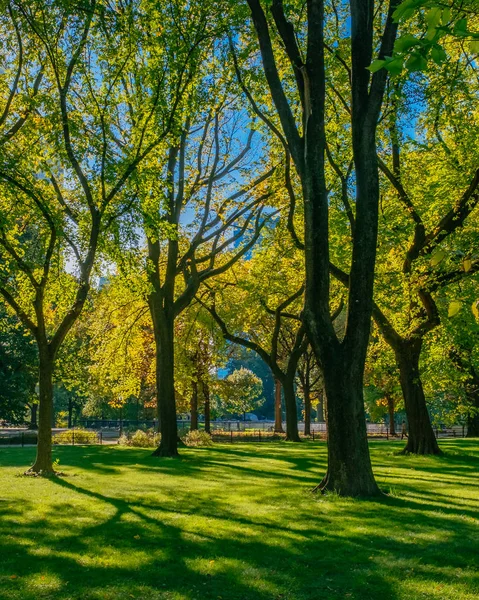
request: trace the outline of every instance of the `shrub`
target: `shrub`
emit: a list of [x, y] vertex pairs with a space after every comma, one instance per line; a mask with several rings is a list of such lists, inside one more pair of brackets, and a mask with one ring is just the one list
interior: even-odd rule
[[147, 432], [140, 430], [138, 430], [130, 437], [123, 435], [120, 437], [118, 443], [121, 445], [144, 448], [152, 447], [156, 447], [160, 440], [160, 436], [152, 432]]
[[83, 429], [77, 429], [73, 430], [69, 430], [61, 432], [53, 436], [53, 444], [94, 444], [98, 442], [98, 437], [96, 432], [90, 431]]
[[209, 446], [213, 445], [213, 441], [211, 435], [204, 431], [197, 430], [193, 430], [188, 432], [186, 436], [184, 441], [187, 446]]

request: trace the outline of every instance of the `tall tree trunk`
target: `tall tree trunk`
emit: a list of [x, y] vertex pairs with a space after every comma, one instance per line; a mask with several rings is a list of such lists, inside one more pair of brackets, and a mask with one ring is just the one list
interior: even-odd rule
[[281, 388], [282, 390], [281, 382], [275, 378], [275, 418], [274, 433], [284, 433], [282, 425], [282, 416], [281, 393]]
[[294, 388], [294, 378], [285, 377], [283, 381], [283, 388], [286, 413], [286, 440], [294, 442], [300, 442], [301, 440], [299, 436], [297, 413], [296, 396]]
[[375, 481], [369, 456], [363, 397], [362, 370], [348, 370], [340, 363], [325, 365], [324, 372], [324, 382], [326, 395], [328, 400], [327, 413], [328, 441], [328, 469], [325, 477], [318, 487], [322, 490], [335, 491], [341, 495], [350, 496], [372, 496], [381, 493]]
[[72, 420], [73, 406], [73, 402], [71, 397], [69, 397], [68, 404], [68, 427], [69, 429], [72, 428]]
[[386, 397], [388, 407], [389, 421], [389, 433], [392, 437], [396, 435], [395, 426], [395, 404], [394, 399], [391, 395], [387, 394]]
[[28, 429], [33, 430], [37, 430], [38, 428], [38, 404], [32, 402], [30, 405], [30, 412], [31, 410], [30, 419], [30, 423]]
[[202, 383], [203, 388], [204, 402], [204, 414], [205, 432], [211, 435], [211, 424], [210, 401], [210, 392], [208, 383], [204, 380]]
[[311, 401], [309, 385], [306, 383], [303, 389], [304, 403], [304, 436], [311, 436]]
[[466, 437], [470, 438], [475, 437], [479, 437], [479, 378], [475, 376], [474, 385], [474, 391], [465, 391], [472, 406], [476, 412], [468, 414], [467, 421], [467, 432]]
[[[466, 438], [472, 438], [479, 437], [479, 412], [478, 412], [473, 415], [469, 414], [467, 418], [467, 429]], [[479, 410], [479, 405], [477, 409]]]
[[178, 437], [174, 380], [174, 319], [163, 309], [155, 307], [153, 318], [156, 347], [156, 368], [157, 402], [159, 425], [161, 436], [160, 444], [152, 456], [171, 457], [178, 457]]
[[324, 423], [325, 421], [325, 412], [324, 393], [324, 389], [321, 389], [320, 393], [319, 394], [319, 401], [317, 405], [317, 418], [318, 422]]
[[432, 427], [427, 407], [419, 369], [419, 360], [422, 347], [422, 338], [417, 337], [412, 340], [404, 340], [400, 347], [395, 348], [395, 353], [400, 373], [400, 381], [403, 394], [408, 422], [408, 440], [403, 452], [423, 455], [432, 454], [439, 454], [440, 450]]
[[52, 461], [52, 430], [53, 408], [53, 381], [54, 361], [50, 354], [48, 347], [39, 347], [39, 386], [38, 435], [37, 452], [35, 462], [30, 471], [44, 475], [53, 475], [54, 471]]
[[198, 382], [193, 380], [192, 385], [192, 393], [190, 403], [190, 409], [191, 417], [190, 426], [190, 430], [193, 431], [198, 429]]

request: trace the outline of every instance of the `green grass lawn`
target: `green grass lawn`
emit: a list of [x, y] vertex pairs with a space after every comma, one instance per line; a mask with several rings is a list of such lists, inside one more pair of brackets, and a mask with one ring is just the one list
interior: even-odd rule
[[34, 448], [0, 448], [0, 598], [9, 600], [56, 599], [287, 600], [351, 599], [414, 600], [421, 598], [465, 600], [479, 598], [479, 441], [441, 441], [444, 457], [405, 457], [396, 455], [400, 443], [372, 442], [371, 447], [377, 481], [390, 496], [370, 501], [315, 495], [309, 492], [324, 472], [326, 446], [322, 443], [276, 443], [217, 445], [211, 448], [184, 449], [180, 460], [151, 458], [149, 450], [114, 447], [56, 447], [54, 453], [68, 477], [48, 480], [16, 476], [33, 461]]

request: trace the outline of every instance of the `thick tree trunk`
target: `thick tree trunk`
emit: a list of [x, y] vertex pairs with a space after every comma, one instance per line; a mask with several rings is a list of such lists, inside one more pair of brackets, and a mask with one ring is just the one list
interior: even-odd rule
[[198, 429], [198, 385], [197, 381], [192, 381], [192, 394], [190, 402], [190, 409], [191, 417], [190, 426], [190, 430], [193, 431]]
[[325, 423], [325, 410], [324, 393], [324, 389], [322, 389], [319, 394], [319, 401], [317, 405], [317, 421], [321, 423]]
[[479, 437], [479, 379], [476, 377], [474, 384], [474, 391], [467, 394], [471, 404], [475, 409], [477, 411], [472, 414], [468, 414], [467, 421], [467, 432], [466, 437], [471, 438], [475, 437]]
[[300, 442], [301, 440], [299, 436], [297, 413], [296, 396], [294, 388], [294, 378], [285, 378], [283, 382], [283, 388], [286, 413], [286, 440], [294, 442]]
[[[156, 368], [157, 402], [159, 425], [161, 436], [160, 444], [152, 456], [171, 457], [178, 457], [178, 437], [174, 380], [174, 319], [163, 310], [163, 314], [155, 314], [153, 320], [154, 324], [156, 348]], [[156, 311], [161, 311], [161, 308], [155, 308]]]
[[38, 422], [38, 435], [37, 452], [35, 462], [29, 471], [46, 476], [54, 475], [54, 471], [52, 461], [52, 430], [53, 408], [53, 378], [54, 362], [47, 348], [39, 348], [39, 399]]
[[28, 427], [28, 429], [33, 430], [37, 430], [38, 428], [38, 404], [33, 402], [30, 406], [30, 423]]
[[282, 390], [281, 382], [277, 379], [275, 379], [275, 418], [274, 433], [284, 433], [282, 425], [282, 415], [281, 394], [281, 388]]
[[304, 436], [311, 436], [311, 403], [310, 390], [308, 385], [306, 384], [303, 389], [304, 403]]
[[395, 426], [395, 404], [394, 399], [389, 393], [386, 397], [387, 402], [388, 406], [389, 422], [389, 433], [392, 437], [396, 435]]
[[467, 429], [466, 438], [472, 438], [479, 437], [479, 413], [475, 413], [474, 415], [468, 415], [467, 422]]
[[210, 394], [209, 387], [207, 382], [203, 381], [204, 408], [204, 414], [205, 432], [211, 435], [211, 422], [210, 401]]
[[[328, 435], [328, 469], [325, 477], [318, 487], [322, 491], [334, 491], [341, 495], [348, 496], [373, 496], [381, 493], [375, 481], [369, 455], [362, 388], [362, 373], [356, 369], [344, 364], [325, 365], [324, 374], [325, 393], [328, 399], [327, 419]], [[351, 375], [356, 371], [356, 379]]]
[[427, 407], [419, 369], [419, 360], [422, 347], [422, 338], [418, 337], [412, 340], [404, 340], [400, 348], [395, 349], [396, 358], [400, 372], [400, 381], [404, 399], [408, 423], [408, 440], [403, 452], [423, 455], [432, 454], [439, 454], [440, 450], [432, 427]]

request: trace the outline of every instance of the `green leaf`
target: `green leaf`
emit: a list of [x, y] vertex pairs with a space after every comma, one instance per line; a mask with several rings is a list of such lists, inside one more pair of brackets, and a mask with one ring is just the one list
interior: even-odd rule
[[410, 34], [406, 34], [396, 39], [394, 46], [394, 53], [400, 53], [405, 52], [414, 46], [419, 44], [420, 42], [414, 35]]
[[462, 36], [467, 35], [467, 19], [460, 19], [455, 23], [454, 28], [454, 33], [459, 36]]
[[404, 0], [396, 9], [393, 13], [392, 17], [395, 22], [399, 22], [401, 20], [406, 20], [413, 16], [415, 12], [417, 7], [421, 4], [422, 0]]
[[431, 52], [431, 56], [434, 62], [439, 65], [443, 63], [447, 58], [447, 55], [443, 47], [439, 45], [436, 45], [432, 47]]
[[427, 61], [425, 57], [421, 54], [417, 52], [413, 52], [406, 64], [406, 68], [411, 72], [421, 71], [426, 69], [427, 65]]
[[425, 19], [427, 23], [430, 28], [434, 28], [440, 23], [442, 14], [442, 9], [439, 7], [435, 8], [433, 8], [428, 11], [425, 16]]
[[448, 309], [448, 317], [452, 317], [459, 313], [462, 307], [462, 302], [460, 301], [455, 300], [451, 302], [450, 303]]
[[385, 66], [386, 61], [384, 60], [374, 60], [368, 68], [368, 71], [369, 69], [371, 73], [374, 73], [378, 71]]
[[442, 25], [446, 25], [449, 23], [451, 16], [451, 9], [448, 7], [447, 7], [443, 9], [441, 19], [441, 23]]
[[431, 258], [431, 264], [432, 266], [436, 266], [443, 260], [447, 253], [443, 250], [437, 250], [433, 255]]
[[385, 65], [384, 65], [387, 70], [392, 76], [396, 76], [400, 74], [402, 72], [403, 68], [403, 59], [401, 58], [397, 58], [395, 59], [386, 61]]

